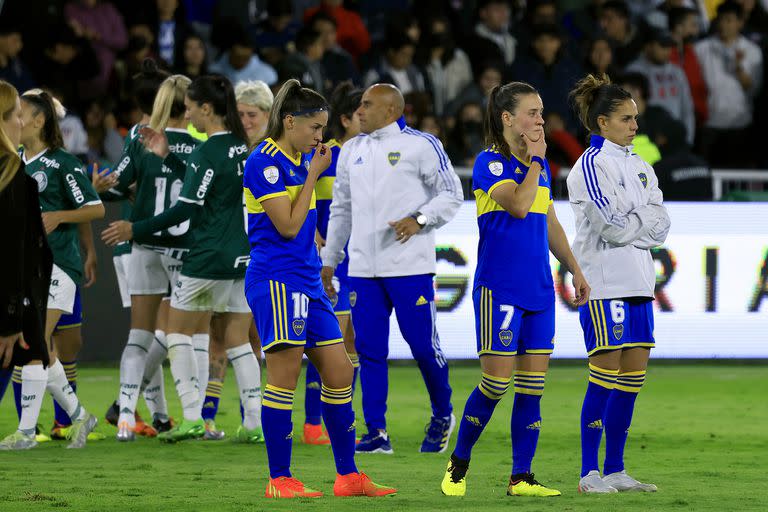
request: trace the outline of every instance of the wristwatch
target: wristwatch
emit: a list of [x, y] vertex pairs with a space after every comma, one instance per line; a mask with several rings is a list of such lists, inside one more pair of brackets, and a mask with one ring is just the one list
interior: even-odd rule
[[427, 219], [426, 215], [425, 215], [420, 212], [416, 212], [416, 213], [412, 215], [412, 217], [417, 223], [421, 228], [425, 227], [427, 223]]

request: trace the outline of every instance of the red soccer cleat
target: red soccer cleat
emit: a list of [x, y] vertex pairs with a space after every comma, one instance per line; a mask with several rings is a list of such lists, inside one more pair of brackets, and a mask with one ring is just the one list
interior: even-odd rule
[[277, 477], [279, 478], [270, 479], [267, 485], [265, 496], [267, 498], [318, 498], [323, 496], [322, 492], [305, 487], [303, 483], [297, 479], [292, 477]]
[[330, 440], [322, 425], [314, 425], [306, 423], [305, 422], [304, 427], [303, 443], [311, 445], [330, 445]]
[[364, 496], [371, 497], [394, 496], [398, 491], [394, 488], [385, 486], [374, 483], [365, 473], [351, 473], [346, 475], [337, 475], [334, 487], [334, 495], [338, 497]]

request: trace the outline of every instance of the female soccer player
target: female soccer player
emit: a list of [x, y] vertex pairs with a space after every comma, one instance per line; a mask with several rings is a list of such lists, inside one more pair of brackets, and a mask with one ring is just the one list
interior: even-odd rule
[[482, 370], [481, 381], [466, 403], [455, 448], [442, 483], [443, 494], [462, 497], [466, 490], [466, 474], [472, 449], [491, 417], [496, 406], [507, 390], [514, 374], [515, 397], [511, 420], [513, 463], [507, 494], [519, 496], [557, 496], [561, 493], [536, 481], [531, 469], [541, 426], [540, 405], [550, 356], [554, 347], [555, 321], [555, 297], [549, 259], [550, 251], [572, 273], [576, 293], [575, 304], [583, 304], [589, 296], [589, 287], [570, 249], [564, 232], [556, 216], [552, 201], [550, 168], [545, 157], [546, 148], [542, 101], [536, 90], [527, 83], [513, 82], [493, 89], [489, 99], [485, 124], [486, 143], [491, 146], [477, 156], [473, 171], [473, 187], [476, 200], [480, 235], [473, 295], [475, 311], [478, 352]]
[[[68, 447], [79, 448], [84, 447], [88, 434], [96, 427], [97, 419], [83, 408], [67, 380], [66, 372], [57, 357], [56, 348], [53, 344], [53, 332], [63, 314], [73, 314], [76, 299], [77, 287], [82, 278], [83, 265], [79, 248], [78, 225], [104, 216], [104, 208], [85, 173], [81, 163], [77, 158], [63, 150], [63, 141], [58, 122], [65, 114], [63, 106], [46, 92], [32, 89], [20, 97], [23, 126], [21, 134], [25, 171], [37, 181], [44, 226], [53, 255], [53, 266], [50, 283], [45, 328], [45, 338], [48, 344], [50, 364], [45, 382], [42, 373], [30, 377], [41, 390], [31, 400], [42, 400], [42, 384], [74, 422], [67, 435], [72, 441]], [[23, 449], [35, 446], [34, 432], [40, 405], [27, 403], [31, 399], [22, 392], [22, 412], [19, 429], [0, 443], [6, 449]], [[36, 412], [34, 421], [23, 413], [26, 407]], [[22, 391], [25, 376], [22, 369]]]
[[[614, 84], [605, 76], [590, 75], [577, 84], [572, 93], [583, 125], [591, 134], [590, 146], [575, 164], [567, 179], [570, 202], [574, 210], [577, 234], [572, 248], [593, 288], [591, 300], [579, 310], [589, 362], [589, 380], [581, 416], [582, 468], [578, 491], [588, 493], [609, 493], [619, 491], [656, 491], [656, 486], [639, 482], [625, 473], [623, 456], [636, 398], [644, 382], [650, 351], [654, 345], [652, 304], [656, 275], [650, 249], [663, 243], [669, 231], [670, 223], [653, 168], [632, 152], [632, 142], [637, 130], [637, 106], [629, 93]], [[603, 478], [599, 474], [598, 453], [604, 427], [606, 446]]]
[[[248, 341], [248, 330], [252, 320], [243, 292], [245, 268], [248, 260], [248, 245], [243, 222], [242, 201], [242, 175], [247, 150], [245, 133], [237, 113], [233, 88], [223, 76], [211, 75], [198, 78], [188, 88], [185, 100], [187, 118], [197, 130], [207, 134], [208, 139], [189, 155], [186, 165], [171, 152], [167, 135], [148, 126], [141, 130], [145, 147], [162, 158], [165, 166], [177, 172], [186, 166], [185, 181], [176, 205], [157, 216], [134, 223], [116, 221], [104, 232], [103, 239], [110, 244], [133, 238], [139, 241], [156, 232], [190, 220], [195, 242], [185, 257], [178, 281], [173, 290], [168, 321], [168, 343], [171, 368], [182, 405], [184, 420], [168, 432], [157, 435], [161, 441], [172, 442], [204, 436], [205, 426], [201, 414], [201, 385], [192, 340], [198, 326], [210, 322], [211, 328], [224, 343], [240, 387], [240, 397], [245, 411], [243, 423], [238, 430], [236, 439], [245, 442], [255, 442], [263, 436], [257, 412], [260, 393], [260, 378], [258, 364]], [[156, 369], [146, 368], [145, 377]], [[211, 322], [211, 313], [218, 313]]]
[[[354, 87], [351, 82], [344, 82], [335, 89], [331, 97], [331, 110], [328, 129], [329, 137], [327, 145], [332, 155], [331, 165], [320, 176], [315, 187], [317, 210], [317, 227], [316, 240], [320, 248], [325, 245], [338, 157], [343, 144], [360, 133], [359, 118], [354, 114], [360, 103], [363, 91]], [[350, 317], [349, 287], [347, 273], [349, 260], [348, 256], [335, 270], [334, 284], [337, 288], [336, 293], [330, 297], [343, 334], [345, 348], [353, 366], [353, 390], [359, 368], [359, 361], [355, 346], [354, 331]], [[323, 430], [321, 422], [321, 379], [316, 367], [309, 361], [306, 372], [304, 443], [318, 445], [330, 444], [330, 440]]]
[[[321, 265], [315, 243], [317, 213], [315, 191], [318, 177], [329, 167], [332, 158], [330, 149], [320, 141], [328, 119], [328, 105], [323, 97], [310, 89], [302, 88], [297, 80], [288, 80], [277, 93], [269, 121], [266, 140], [257, 146], [247, 161], [244, 178], [251, 256], [246, 277], [246, 293], [261, 339], [269, 370], [263, 403], [264, 432], [266, 441], [270, 475], [265, 497], [320, 497], [322, 493], [307, 487], [291, 474], [292, 423], [291, 414], [294, 394], [304, 352], [318, 368], [322, 379], [321, 397], [324, 421], [330, 438], [337, 470], [333, 493], [338, 496], [378, 496], [394, 494], [396, 490], [374, 484], [368, 476], [358, 472], [354, 459], [355, 443], [354, 412], [352, 408], [352, 366], [344, 348], [340, 328], [320, 280]], [[316, 151], [310, 161], [309, 153], [314, 147]]]

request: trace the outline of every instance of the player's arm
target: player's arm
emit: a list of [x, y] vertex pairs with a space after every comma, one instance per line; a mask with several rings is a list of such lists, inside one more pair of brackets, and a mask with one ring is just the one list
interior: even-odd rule
[[651, 249], [662, 245], [668, 236], [671, 226], [671, 221], [667, 211], [663, 204], [663, 195], [659, 187], [658, 179], [651, 166], [646, 165], [646, 171], [648, 182], [647, 186], [649, 190], [649, 207], [658, 220], [652, 229], [644, 236], [636, 240], [631, 244], [641, 249]]
[[451, 162], [439, 141], [435, 141], [435, 145], [427, 147], [420, 162], [420, 172], [425, 184], [433, 191], [433, 198], [417, 210], [426, 217], [426, 224], [421, 230], [437, 229], [448, 223], [457, 213], [464, 199], [461, 183], [453, 168]]
[[78, 224], [105, 217], [105, 209], [99, 197], [83, 169], [78, 168], [63, 172], [61, 176], [65, 193], [71, 205], [75, 205], [75, 209], [46, 212], [42, 213], [43, 223], [47, 234], [51, 233], [62, 223]]
[[78, 230], [81, 249], [85, 256], [84, 263], [84, 274], [86, 281], [83, 286], [87, 288], [94, 284], [96, 280], [97, 260], [92, 227], [90, 222], [78, 224]]
[[566, 235], [556, 215], [554, 205], [550, 203], [547, 214], [548, 238], [550, 250], [558, 260], [573, 276], [573, 285], [576, 292], [574, 300], [574, 305], [578, 306], [586, 303], [589, 298], [590, 288], [575, 257], [572, 252]]
[[522, 182], [518, 184], [512, 180], [506, 181], [490, 190], [490, 197], [512, 216], [523, 220], [530, 210], [535, 200], [537, 193], [540, 173], [543, 168], [542, 162], [546, 152], [546, 142], [543, 132], [537, 141], [532, 141], [526, 134], [522, 134], [523, 138], [527, 145], [532, 162]]

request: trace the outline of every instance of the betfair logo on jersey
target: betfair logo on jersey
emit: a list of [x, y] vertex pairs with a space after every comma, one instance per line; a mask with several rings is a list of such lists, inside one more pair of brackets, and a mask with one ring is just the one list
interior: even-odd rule
[[195, 147], [191, 145], [184, 142], [179, 142], [169, 146], [169, 151], [175, 154], [191, 154]]
[[250, 261], [250, 255], [246, 255], [248, 256], [239, 256], [235, 259], [234, 264], [234, 268], [237, 268], [242, 265], [247, 267]]
[[624, 331], [624, 325], [622, 324], [618, 324], [613, 326], [613, 332], [614, 336], [617, 341], [621, 339], [623, 335]]
[[508, 347], [509, 347], [513, 340], [513, 332], [510, 330], [501, 330], [499, 333], [499, 339], [503, 346]]
[[228, 153], [228, 158], [232, 158], [236, 155], [241, 155], [247, 153], [248, 150], [246, 144], [241, 144], [243, 145], [234, 146], [230, 147]]
[[395, 166], [399, 161], [401, 157], [401, 153], [399, 152], [390, 152], [388, 155], [388, 160], [391, 166]]
[[206, 170], [199, 188], [196, 195], [198, 199], [203, 199], [206, 195], [209, 187], [214, 175], [214, 171], [211, 169]]
[[648, 180], [647, 175], [644, 173], [639, 173], [638, 176], [644, 188], [647, 188], [647, 184]]
[[304, 332], [305, 326], [305, 321], [302, 319], [296, 319], [292, 322], [292, 326], [294, 333], [298, 336], [299, 336]]
[[428, 304], [428, 302], [425, 298], [424, 296], [420, 296], [416, 302], [416, 306], [420, 306]]
[[44, 171], [38, 171], [31, 176], [37, 182], [38, 186], [38, 192], [41, 193], [46, 189], [48, 184], [48, 180], [47, 176]]
[[75, 178], [70, 172], [64, 177], [69, 186], [72, 193], [74, 199], [77, 204], [80, 204], [84, 202], [85, 198], [82, 192], [79, 187]]
[[40, 161], [48, 167], [52, 167], [56, 169], [60, 169], [60, 164], [55, 160], [42, 156], [41, 158], [40, 156]]

